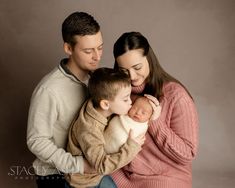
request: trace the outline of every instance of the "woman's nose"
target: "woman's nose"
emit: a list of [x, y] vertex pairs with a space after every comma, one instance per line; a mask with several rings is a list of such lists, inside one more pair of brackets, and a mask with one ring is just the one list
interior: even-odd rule
[[130, 69], [129, 72], [129, 73], [131, 80], [135, 80], [136, 76], [136, 75], [135, 71]]

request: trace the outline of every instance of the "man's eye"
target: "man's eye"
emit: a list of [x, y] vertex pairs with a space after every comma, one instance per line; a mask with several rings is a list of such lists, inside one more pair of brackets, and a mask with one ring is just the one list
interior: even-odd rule
[[87, 54], [91, 54], [93, 52], [89, 50], [87, 50], [83, 51]]

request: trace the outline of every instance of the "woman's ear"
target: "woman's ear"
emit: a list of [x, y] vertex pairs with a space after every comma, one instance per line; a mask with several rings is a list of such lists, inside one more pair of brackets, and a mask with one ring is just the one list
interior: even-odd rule
[[66, 42], [65, 42], [63, 46], [65, 53], [70, 56], [71, 54], [72, 56], [72, 49], [71, 45]]
[[104, 99], [100, 101], [100, 107], [104, 110], [108, 110], [110, 106], [109, 103], [109, 101], [108, 100], [104, 100]]

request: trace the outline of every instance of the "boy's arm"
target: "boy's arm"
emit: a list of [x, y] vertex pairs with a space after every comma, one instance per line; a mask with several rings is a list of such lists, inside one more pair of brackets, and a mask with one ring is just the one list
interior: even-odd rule
[[128, 138], [126, 143], [120, 148], [119, 152], [111, 154], [107, 154], [105, 151], [105, 142], [103, 134], [97, 127], [98, 126], [93, 125], [93, 129], [87, 129], [86, 131], [79, 135], [78, 140], [82, 150], [86, 158], [92, 166], [96, 169], [99, 174], [109, 174], [118, 169], [124, 166], [130, 162], [137, 154], [141, 149], [141, 145], [137, 143], [137, 142], [130, 138]]

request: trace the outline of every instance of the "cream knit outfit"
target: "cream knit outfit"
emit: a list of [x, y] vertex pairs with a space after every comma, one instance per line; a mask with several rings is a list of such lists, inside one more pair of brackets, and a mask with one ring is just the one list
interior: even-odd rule
[[145, 134], [147, 130], [148, 126], [148, 122], [143, 122], [143, 123], [135, 121], [132, 119], [127, 115], [117, 115], [113, 117], [108, 124], [107, 128], [105, 129], [104, 136], [106, 142], [105, 149], [107, 153], [113, 153], [118, 151], [121, 146], [125, 143], [128, 137], [130, 129], [132, 129], [133, 133], [133, 136], [136, 137], [142, 134]]

